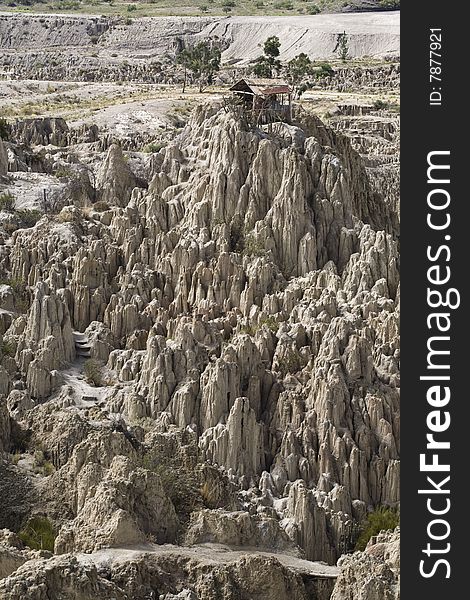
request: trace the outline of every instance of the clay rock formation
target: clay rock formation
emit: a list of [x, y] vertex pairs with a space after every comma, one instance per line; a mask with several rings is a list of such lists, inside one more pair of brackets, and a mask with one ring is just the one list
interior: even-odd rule
[[[216, 545], [275, 549], [297, 560], [335, 562], [350, 549], [355, 528], [371, 508], [399, 503], [399, 272], [398, 217], [395, 203], [384, 198], [350, 139], [325, 126], [315, 117], [257, 127], [216, 104], [196, 109], [187, 125], [170, 145], [151, 156], [145, 167], [149, 184], [141, 185], [118, 145], [111, 145], [101, 163], [97, 186], [108, 206], [67, 206], [57, 215], [46, 215], [33, 227], [17, 231], [1, 249], [0, 265], [10, 279], [24, 282], [30, 311], [11, 315], [4, 336], [17, 350], [1, 362], [8, 375], [1, 429], [5, 440], [21, 440], [21, 453], [42, 452], [52, 466], [27, 478], [57, 531], [56, 552], [62, 556], [23, 565], [0, 584], [6, 598], [17, 598], [26, 579], [34, 590], [50, 566], [45, 591], [67, 589], [66, 563], [77, 580], [77, 597], [88, 597], [90, 580], [105, 596], [144, 598], [151, 593], [215, 598], [221, 585], [227, 598], [329, 598], [333, 580], [318, 582], [276, 558], [255, 556], [213, 562]], [[182, 546], [162, 557], [162, 543], [212, 544], [210, 554], [192, 559]], [[106, 579], [95, 567], [103, 554], [123, 556], [106, 564]], [[82, 340], [90, 357], [75, 352], [75, 340]], [[147, 548], [137, 557], [136, 546]]]
[[25, 374], [29, 393], [34, 397], [42, 399], [47, 397], [58, 384], [59, 380], [58, 369], [74, 359], [75, 353], [75, 346], [73, 340], [70, 316], [67, 306], [62, 295], [49, 287], [46, 283], [38, 283], [26, 325], [18, 341], [16, 359], [20, 369]]
[[185, 537], [185, 543], [191, 545], [205, 543], [214, 543], [227, 545], [233, 547], [256, 547], [279, 551], [289, 551], [295, 554], [299, 553], [298, 547], [292, 541], [281, 527], [276, 519], [261, 514], [251, 515], [245, 511], [206, 510], [194, 514]]
[[355, 600], [359, 598], [366, 600], [399, 600], [399, 546], [400, 542], [399, 529], [394, 532], [382, 532], [370, 541], [364, 552], [358, 552], [342, 557], [338, 564], [340, 568], [340, 573], [334, 588], [331, 600]]
[[32, 560], [25, 563], [16, 570], [13, 575], [0, 581], [0, 593], [2, 597], [10, 600], [29, 597], [39, 600], [45, 600], [53, 596], [61, 595], [71, 600], [90, 600], [98, 598], [105, 600], [128, 600], [129, 597], [122, 592], [119, 587], [98, 574], [97, 568], [93, 565], [82, 564], [74, 557], [66, 555], [47, 560]]
[[10, 576], [0, 581], [0, 593], [5, 600], [15, 600], [28, 594], [31, 599], [44, 600], [53, 596], [81, 600], [111, 599], [122, 600], [144, 600], [150, 597], [187, 600], [195, 598], [217, 598], [222, 590], [226, 600], [286, 600], [306, 600], [313, 597], [323, 600], [328, 600], [334, 578], [317, 564], [318, 573], [309, 573], [304, 561], [299, 561], [298, 570], [287, 567], [274, 556], [234, 552], [225, 556], [223, 552], [213, 552], [203, 546], [180, 550], [174, 546], [162, 551], [108, 550], [88, 556], [82, 554], [76, 557], [68, 554], [54, 557], [48, 560], [32, 560], [21, 566]]
[[97, 189], [102, 201], [115, 205], [124, 206], [128, 203], [132, 189], [136, 186], [136, 179], [124, 157], [121, 147], [117, 144], [110, 145], [110, 147], [97, 175]]
[[73, 551], [91, 552], [104, 547], [125, 546], [136, 544], [150, 538], [159, 543], [173, 541], [176, 535], [177, 523], [176, 513], [170, 500], [166, 498], [163, 488], [156, 474], [140, 469], [134, 469], [128, 458], [116, 456], [113, 461], [105, 477], [97, 487], [94, 495], [85, 501], [75, 520], [61, 529], [55, 544], [55, 551], [60, 554]]

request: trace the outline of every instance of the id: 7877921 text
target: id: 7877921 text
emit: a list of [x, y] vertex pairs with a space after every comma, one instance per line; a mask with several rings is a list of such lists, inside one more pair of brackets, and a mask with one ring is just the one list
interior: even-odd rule
[[431, 87], [429, 98], [429, 102], [431, 106], [442, 106], [442, 86], [440, 85], [442, 81], [442, 30], [439, 28], [435, 28], [430, 30], [429, 37], [429, 80]]

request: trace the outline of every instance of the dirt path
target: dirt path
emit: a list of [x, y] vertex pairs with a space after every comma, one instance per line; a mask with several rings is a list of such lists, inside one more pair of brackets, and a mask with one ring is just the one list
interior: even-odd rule
[[246, 547], [242, 549], [211, 543], [188, 547], [168, 544], [162, 545], [147, 544], [138, 546], [106, 549], [89, 554], [78, 554], [78, 559], [82, 562], [92, 563], [101, 566], [111, 563], [118, 563], [125, 562], [145, 556], [149, 559], [153, 556], [174, 554], [192, 559], [208, 564], [223, 564], [234, 562], [247, 555], [258, 555], [266, 557], [273, 557], [286, 567], [302, 574], [314, 577], [329, 578], [336, 578], [339, 571], [338, 567], [329, 565], [325, 563], [308, 561], [289, 554], [266, 551], [263, 549]]

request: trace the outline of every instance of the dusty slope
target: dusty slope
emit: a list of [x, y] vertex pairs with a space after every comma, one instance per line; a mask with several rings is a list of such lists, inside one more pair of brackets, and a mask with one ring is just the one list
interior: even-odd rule
[[185, 18], [171, 17], [134, 19], [129, 25], [115, 18], [83, 16], [19, 15], [2, 15], [0, 19], [0, 48], [23, 50], [27, 39], [29, 50], [50, 47], [69, 47], [74, 48], [93, 45], [100, 50], [116, 50], [126, 53], [142, 52], [147, 55], [157, 56], [175, 52], [183, 41], [218, 36], [229, 44], [223, 55], [225, 61], [248, 62], [260, 54], [259, 44], [271, 35], [278, 35], [283, 41], [281, 58], [286, 61], [300, 52], [306, 52], [313, 58], [331, 57], [338, 33], [345, 31], [349, 34], [350, 56], [380, 56], [399, 53], [399, 12], [323, 15], [295, 17], [221, 17]]

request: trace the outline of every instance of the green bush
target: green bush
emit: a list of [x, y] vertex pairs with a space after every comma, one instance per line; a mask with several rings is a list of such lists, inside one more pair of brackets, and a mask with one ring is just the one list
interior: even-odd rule
[[99, 201], [94, 204], [93, 205], [93, 209], [98, 212], [104, 212], [110, 209], [110, 205], [105, 201]]
[[14, 301], [16, 310], [21, 313], [26, 313], [30, 306], [30, 300], [28, 291], [26, 283], [23, 279], [17, 278], [0, 278], [0, 284], [7, 285], [13, 288], [14, 296]]
[[334, 74], [334, 70], [330, 63], [325, 62], [321, 62], [316, 65], [315, 72], [315, 76], [320, 79], [323, 78], [331, 76]]
[[42, 213], [36, 209], [21, 209], [16, 211], [16, 213], [19, 218], [21, 222], [22, 227], [27, 228], [33, 227], [40, 219], [42, 217]]
[[280, 10], [286, 10], [290, 11], [294, 9], [294, 6], [292, 2], [288, 0], [284, 0], [277, 2], [274, 4], [274, 8]]
[[188, 522], [191, 513], [197, 508], [201, 508], [203, 504], [200, 489], [201, 485], [198, 467], [192, 467], [187, 465], [178, 455], [170, 456], [161, 449], [158, 448], [153, 450], [144, 457], [142, 461], [142, 467], [157, 474], [168, 497], [172, 502], [180, 520], [183, 524]]
[[400, 0], [380, 0], [379, 5], [381, 8], [388, 9], [400, 9]]
[[7, 120], [1, 116], [0, 121], [0, 139], [5, 140], [7, 140], [9, 136], [10, 129]]
[[315, 15], [320, 13], [321, 11], [321, 10], [316, 4], [312, 4], [307, 7], [307, 13], [311, 15]]
[[156, 153], [160, 151], [165, 145], [161, 142], [152, 142], [148, 144], [143, 148], [143, 152], [148, 153]]
[[27, 523], [23, 529], [19, 532], [19, 536], [23, 543], [32, 549], [37, 550], [47, 550], [53, 552], [54, 548], [54, 543], [56, 535], [52, 524], [47, 517], [36, 516], [31, 518]]
[[5, 356], [14, 357], [16, 353], [16, 346], [13, 342], [2, 339], [0, 342], [0, 357]]
[[15, 208], [15, 197], [9, 192], [5, 192], [1, 194], [0, 195], [0, 211], [4, 211], [13, 212]]
[[378, 110], [385, 109], [388, 107], [388, 103], [385, 101], [378, 99], [373, 102], [373, 106], [375, 110]]
[[399, 514], [397, 510], [389, 507], [382, 506], [370, 513], [368, 515], [362, 524], [361, 524], [359, 536], [355, 546], [355, 550], [363, 551], [372, 537], [377, 535], [381, 530], [394, 530], [399, 524]]
[[256, 238], [254, 234], [250, 234], [245, 237], [243, 252], [246, 256], [263, 256], [267, 253], [261, 241]]

